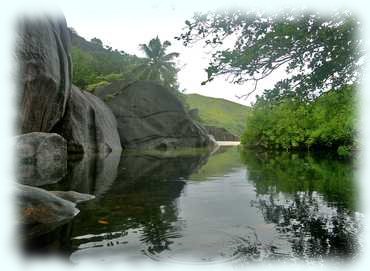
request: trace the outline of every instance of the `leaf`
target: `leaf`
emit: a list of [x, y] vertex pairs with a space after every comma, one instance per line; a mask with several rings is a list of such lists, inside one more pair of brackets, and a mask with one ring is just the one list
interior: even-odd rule
[[107, 219], [103, 218], [101, 219], [99, 219], [98, 222], [100, 224], [104, 224], [105, 225], [109, 224], [109, 221]]

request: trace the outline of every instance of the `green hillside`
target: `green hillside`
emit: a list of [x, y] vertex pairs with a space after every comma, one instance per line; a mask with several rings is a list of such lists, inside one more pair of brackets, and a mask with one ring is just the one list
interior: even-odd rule
[[96, 87], [108, 84], [113, 81], [121, 79], [128, 80], [135, 80], [140, 79], [137, 72], [133, 73], [134, 68], [144, 63], [144, 60], [134, 55], [131, 55], [123, 51], [113, 50], [111, 46], [104, 45], [100, 39], [94, 38], [89, 41], [78, 35], [78, 34], [74, 29], [70, 28], [70, 33], [72, 46], [71, 50], [73, 69], [73, 84], [84, 90], [93, 91]]
[[197, 94], [187, 94], [184, 95], [186, 103], [188, 104], [190, 109], [198, 108], [199, 112], [199, 116], [202, 122], [207, 125], [211, 125], [225, 128], [232, 133], [238, 136], [242, 134], [245, 128], [246, 120], [246, 115], [250, 109], [249, 107], [245, 106], [223, 99], [204, 96]]

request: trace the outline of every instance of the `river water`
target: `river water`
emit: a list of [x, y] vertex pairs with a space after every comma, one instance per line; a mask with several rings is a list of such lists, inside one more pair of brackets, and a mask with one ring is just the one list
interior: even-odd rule
[[223, 146], [211, 154], [202, 150], [184, 150], [173, 152], [127, 153], [122, 156], [113, 154], [105, 159], [88, 159], [70, 162], [70, 172], [64, 180], [48, 189], [63, 189], [95, 194], [97, 199], [79, 205], [80, 213], [72, 222], [45, 238], [45, 243], [53, 243], [73, 264], [86, 261], [115, 262], [155, 261], [185, 264], [209, 264], [229, 262], [233, 264], [248, 264], [252, 262], [281, 261], [285, 262], [337, 260], [350, 259], [358, 253], [360, 245], [358, 238], [361, 222], [361, 215], [357, 202], [357, 191], [354, 175], [354, 167], [349, 161], [339, 160], [334, 157], [308, 154], [266, 153], [251, 151], [240, 151], [238, 146]]

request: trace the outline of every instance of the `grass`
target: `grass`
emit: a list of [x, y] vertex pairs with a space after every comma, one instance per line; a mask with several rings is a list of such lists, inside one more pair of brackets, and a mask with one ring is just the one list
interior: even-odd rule
[[222, 127], [226, 129], [232, 133], [238, 136], [242, 134], [245, 128], [246, 124], [246, 116], [250, 109], [248, 106], [244, 106], [224, 99], [208, 97], [197, 94], [184, 94], [185, 100], [191, 110], [192, 109], [197, 108], [199, 111], [199, 116], [201, 120], [204, 124], [213, 126]]

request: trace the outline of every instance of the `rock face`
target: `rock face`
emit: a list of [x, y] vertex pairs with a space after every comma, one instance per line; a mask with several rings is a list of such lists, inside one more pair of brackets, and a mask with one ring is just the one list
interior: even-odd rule
[[240, 138], [231, 133], [227, 130], [225, 128], [212, 126], [205, 126], [205, 128], [209, 134], [213, 136], [217, 141], [240, 141]]
[[19, 84], [18, 87], [19, 108], [18, 115], [18, 129], [19, 133], [39, 132], [50, 132], [53, 127], [63, 116], [68, 98], [70, 94], [71, 84], [71, 61], [69, 48], [70, 46], [70, 38], [65, 19], [61, 17], [55, 18], [30, 18], [24, 17], [19, 24], [19, 35], [17, 43], [17, 62], [19, 66], [18, 77]]
[[18, 162], [17, 169], [17, 178], [20, 183], [36, 186], [39, 186], [59, 181], [67, 172], [67, 143], [60, 135], [53, 133], [43, 133], [35, 132], [22, 135], [16, 137], [16, 150]]
[[17, 198], [16, 202], [20, 211], [19, 223], [22, 228], [26, 229], [26, 238], [27, 238], [43, 234], [54, 229], [59, 226], [67, 222], [80, 212], [76, 207], [76, 204], [61, 198], [43, 189], [33, 187], [24, 185], [17, 185]]
[[118, 131], [117, 123], [116, 119], [111, 110], [101, 99], [92, 94], [87, 92], [83, 92], [85, 95], [91, 106], [94, 110], [94, 115], [96, 131], [96, 138], [98, 149], [101, 153], [107, 153], [107, 150], [113, 151], [120, 151], [122, 150], [120, 138]]
[[113, 150], [118, 151], [122, 149], [118, 133], [116, 120], [110, 109], [97, 97], [89, 93], [79, 90], [76, 86], [72, 86], [71, 96], [68, 103], [65, 115], [61, 121], [53, 130], [65, 137], [68, 142], [68, 151], [71, 153], [76, 152], [93, 153], [97, 153], [97, 152], [105, 154], [109, 153]]
[[[26, 239], [35, 237], [51, 231], [66, 223], [80, 211], [75, 207], [76, 203], [92, 199], [96, 196], [78, 193], [74, 191], [48, 191], [30, 186], [40, 186], [57, 182], [67, 175], [67, 159], [68, 151], [95, 155], [84, 155], [83, 161], [90, 161], [87, 175], [92, 175], [94, 181], [98, 179], [99, 173], [104, 174], [98, 183], [89, 183], [96, 194], [103, 193], [111, 183], [104, 183], [106, 176], [115, 175], [114, 168], [102, 166], [96, 156], [101, 155], [105, 158], [113, 156], [107, 154], [115, 151], [119, 157], [122, 150], [115, 117], [108, 106], [97, 97], [72, 86], [72, 69], [70, 53], [70, 38], [65, 19], [60, 17], [29, 18], [25, 17], [19, 22], [18, 29], [17, 53], [18, 75], [18, 101], [17, 132], [23, 135], [16, 137], [16, 150], [18, 161], [16, 172], [18, 182], [28, 185], [17, 184], [18, 193], [16, 202], [20, 211], [20, 219], [19, 223], [24, 232], [22, 236]], [[114, 165], [118, 166], [119, 158]]]
[[139, 81], [132, 83], [128, 83], [124, 81], [117, 81], [105, 87], [99, 88], [95, 91], [96, 95], [104, 100], [111, 109], [117, 119], [118, 127], [118, 131], [123, 145], [128, 148], [155, 149], [162, 149], [182, 147], [204, 147], [213, 143], [202, 126], [192, 120], [186, 112], [183, 106], [177, 97], [168, 90], [155, 82], [147, 81]]

